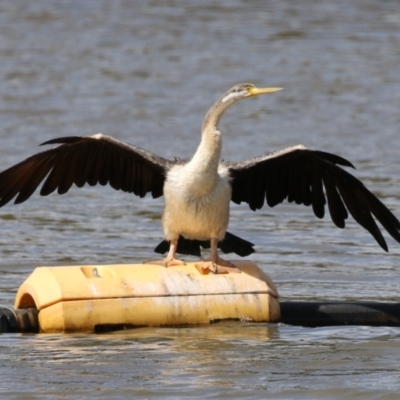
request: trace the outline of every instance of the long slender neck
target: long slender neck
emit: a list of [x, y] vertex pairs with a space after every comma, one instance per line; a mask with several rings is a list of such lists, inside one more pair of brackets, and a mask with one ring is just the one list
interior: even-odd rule
[[213, 105], [207, 113], [204, 119], [202, 127], [202, 132], [204, 137], [204, 132], [208, 131], [210, 128], [216, 131], [218, 130], [218, 124], [220, 119], [225, 111], [236, 101], [232, 98], [227, 98], [226, 93]]
[[202, 127], [202, 136], [201, 141], [190, 163], [193, 163], [196, 167], [196, 169], [199, 173], [204, 172], [212, 173], [216, 176], [221, 155], [222, 141], [220, 132], [218, 130], [218, 124], [221, 117], [226, 110], [234, 101], [227, 101], [223, 102], [221, 97], [210, 109], [206, 115]]

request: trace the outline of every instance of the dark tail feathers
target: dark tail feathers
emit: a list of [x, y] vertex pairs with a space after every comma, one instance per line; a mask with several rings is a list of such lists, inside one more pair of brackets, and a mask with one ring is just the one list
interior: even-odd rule
[[[224, 239], [218, 243], [218, 248], [224, 253], [234, 253], [242, 257], [252, 254], [255, 250], [253, 249], [254, 244], [238, 237], [228, 232], [226, 232]], [[208, 249], [210, 248], [210, 240], [204, 241], [185, 239], [184, 237], [180, 236], [178, 243], [177, 253], [185, 255], [192, 255], [201, 257], [201, 248]], [[156, 253], [163, 254], [167, 253], [169, 249], [169, 241], [164, 240], [154, 250]]]

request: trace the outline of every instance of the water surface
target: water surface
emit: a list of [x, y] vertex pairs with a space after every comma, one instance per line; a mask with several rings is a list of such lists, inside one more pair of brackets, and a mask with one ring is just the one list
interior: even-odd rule
[[[222, 119], [220, 128], [224, 136], [223, 158], [237, 161], [297, 143], [342, 155], [356, 165], [354, 173], [400, 217], [400, 112], [400, 13], [397, 2], [341, 1], [222, 1], [212, 5], [205, 1], [143, 1], [40, 1], [17, 0], [0, 4], [0, 170], [4, 169], [39, 150], [38, 144], [58, 136], [107, 133], [166, 157], [191, 157], [199, 141], [202, 118], [215, 100], [234, 83], [249, 81], [261, 86], [284, 86], [284, 91], [234, 105]], [[310, 329], [270, 324], [224, 323], [211, 326], [155, 329], [146, 328], [99, 335], [2, 335], [0, 342], [1, 394], [8, 399], [177, 398], [396, 398], [400, 387], [398, 364], [400, 339], [398, 328], [342, 327]], [[70, 265], [136, 262], [153, 257], [153, 249], [161, 239], [162, 200], [140, 199], [106, 188], [71, 189], [67, 195], [42, 198], [37, 194], [21, 206], [8, 205], [0, 211], [0, 305], [11, 306], [19, 286], [37, 265]], [[284, 300], [352, 300], [397, 301], [400, 276], [398, 265], [400, 246], [385, 233], [391, 253], [384, 253], [365, 230], [350, 219], [345, 230], [336, 229], [328, 217], [318, 221], [307, 207], [285, 204], [254, 213], [244, 206], [233, 206], [230, 231], [255, 243], [257, 251], [251, 258], [273, 278]]]

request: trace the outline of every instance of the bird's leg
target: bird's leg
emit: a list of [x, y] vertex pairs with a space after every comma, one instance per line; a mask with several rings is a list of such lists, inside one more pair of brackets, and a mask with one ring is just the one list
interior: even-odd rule
[[169, 251], [167, 255], [164, 259], [160, 260], [144, 261], [143, 264], [146, 264], [161, 265], [165, 267], [175, 266], [180, 265], [186, 265], [186, 263], [182, 260], [175, 259], [175, 255], [177, 250], [178, 243], [178, 239], [175, 239], [170, 241], [170, 246]]
[[240, 273], [241, 271], [233, 264], [227, 261], [220, 258], [218, 254], [218, 249], [217, 247], [218, 243], [218, 239], [214, 238], [211, 238], [211, 253], [209, 258], [202, 260], [202, 262], [195, 265], [198, 270], [203, 274], [207, 274], [211, 272], [215, 274], [234, 273]]

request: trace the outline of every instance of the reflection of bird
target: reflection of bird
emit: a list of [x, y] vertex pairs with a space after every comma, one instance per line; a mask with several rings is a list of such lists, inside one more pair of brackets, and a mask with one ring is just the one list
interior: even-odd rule
[[322, 218], [327, 197], [330, 214], [336, 226], [343, 228], [349, 211], [356, 221], [369, 231], [383, 249], [387, 251], [387, 245], [372, 215], [383, 225], [393, 238], [400, 242], [400, 222], [362, 183], [339, 166], [353, 167], [351, 163], [341, 157], [324, 152], [311, 150], [299, 145], [237, 163], [229, 163], [220, 160], [221, 148], [221, 135], [218, 129], [218, 121], [226, 109], [239, 100], [262, 94], [275, 92], [280, 88], [258, 88], [250, 84], [237, 84], [223, 95], [208, 112], [204, 120], [200, 145], [190, 161], [168, 160], [136, 147], [101, 134], [85, 137], [65, 137], [48, 141], [43, 144], [62, 144], [57, 147], [37, 154], [6, 170], [0, 174], [0, 207], [16, 197], [15, 203], [22, 203], [31, 196], [41, 182], [45, 180], [40, 192], [44, 197], [57, 189], [59, 194], [65, 194], [74, 182], [79, 188], [84, 185], [109, 184], [115, 189], [133, 193], [141, 197], [150, 192], [154, 198], [164, 195], [165, 203], [163, 222], [165, 241], [156, 248], [157, 252], [166, 252], [169, 246], [168, 256], [157, 263], [168, 266], [184, 263], [174, 257], [176, 253], [200, 255], [200, 247], [211, 247], [211, 256], [201, 267], [213, 270], [219, 266], [226, 270], [233, 268], [232, 264], [219, 258], [217, 247], [226, 252], [234, 252], [243, 256], [253, 252], [252, 244], [226, 232], [229, 218], [229, 204], [231, 200], [236, 203], [247, 202], [252, 210], [260, 209], [265, 201], [272, 207], [286, 200], [300, 204], [311, 205], [316, 216]]

